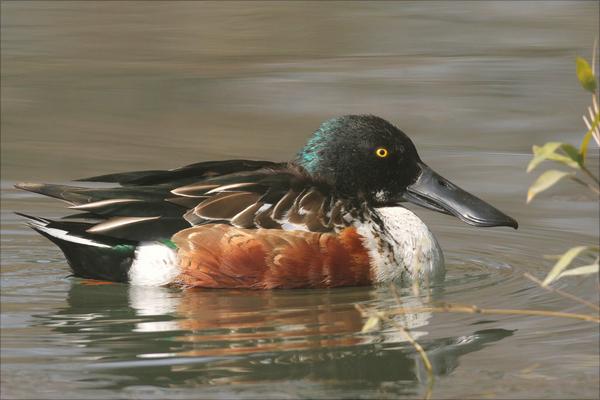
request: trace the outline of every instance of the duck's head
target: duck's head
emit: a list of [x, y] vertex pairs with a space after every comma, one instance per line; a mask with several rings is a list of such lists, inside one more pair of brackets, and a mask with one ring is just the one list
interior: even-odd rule
[[517, 229], [517, 221], [482, 200], [463, 190], [438, 174], [422, 162], [411, 139], [400, 130], [382, 118], [370, 115], [349, 115], [328, 120], [320, 126], [297, 156], [296, 163], [305, 169], [312, 177], [326, 182], [335, 188], [336, 192], [343, 197], [360, 199], [375, 207], [393, 206], [408, 201], [436, 211], [453, 215], [469, 224], [477, 226], [510, 226]]

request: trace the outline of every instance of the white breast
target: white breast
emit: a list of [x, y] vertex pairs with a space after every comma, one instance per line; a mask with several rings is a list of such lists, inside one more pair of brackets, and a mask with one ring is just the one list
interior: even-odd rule
[[372, 212], [371, 218], [354, 224], [358, 232], [363, 238], [364, 244], [369, 252], [375, 272], [375, 280], [378, 284], [408, 278], [427, 279], [431, 282], [444, 277], [444, 263], [442, 251], [436, 239], [426, 225], [411, 211], [402, 207], [379, 208]]

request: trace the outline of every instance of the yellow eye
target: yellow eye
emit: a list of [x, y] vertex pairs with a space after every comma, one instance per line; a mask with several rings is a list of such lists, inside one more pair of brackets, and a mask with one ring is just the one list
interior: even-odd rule
[[382, 147], [375, 149], [375, 153], [378, 157], [382, 158], [386, 158], [389, 154], [389, 153], [387, 149], [383, 147]]

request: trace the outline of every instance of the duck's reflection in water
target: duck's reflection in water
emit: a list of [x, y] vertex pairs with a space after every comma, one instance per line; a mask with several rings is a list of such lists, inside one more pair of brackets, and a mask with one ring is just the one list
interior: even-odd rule
[[[67, 339], [89, 349], [95, 356], [90, 367], [128, 377], [128, 385], [149, 384], [163, 386], [181, 386], [226, 383], [249, 383], [300, 380], [371, 386], [392, 382], [413, 387], [423, 378], [419, 358], [412, 347], [392, 324], [374, 332], [361, 334], [364, 319], [354, 306], [361, 303], [382, 310], [396, 304], [389, 288], [354, 288], [327, 290], [262, 291], [179, 290], [118, 285], [89, 286], [74, 280], [68, 299], [68, 306], [44, 321], [57, 331], [71, 335]], [[427, 313], [400, 315], [397, 322], [408, 328], [429, 352], [437, 374], [446, 374], [458, 365], [458, 357], [481, 348], [483, 344], [500, 340], [513, 332], [500, 329], [473, 332], [459, 338], [427, 339], [427, 325], [432, 316]], [[412, 307], [421, 305], [408, 289], [403, 298], [403, 306]]]
[[[185, 335], [177, 337], [178, 341], [192, 344], [193, 349], [178, 354], [188, 356], [245, 354], [266, 351], [276, 351], [339, 347], [373, 343], [391, 343], [405, 341], [396, 329], [391, 328], [367, 335], [361, 334], [364, 319], [356, 309], [355, 304], [367, 304], [380, 308], [389, 302], [390, 292], [384, 288], [362, 288], [323, 290], [259, 291], [190, 290], [179, 292], [177, 298], [166, 288], [132, 287], [129, 291], [130, 306], [141, 316], [169, 314], [175, 315], [179, 318], [173, 321], [143, 322], [136, 324], [135, 330], [141, 332], [164, 331], [185, 331]], [[416, 329], [425, 327], [430, 316], [429, 312], [396, 316], [397, 321], [412, 331], [416, 338], [426, 333]], [[412, 296], [404, 300], [404, 305], [412, 307], [423, 305]]]

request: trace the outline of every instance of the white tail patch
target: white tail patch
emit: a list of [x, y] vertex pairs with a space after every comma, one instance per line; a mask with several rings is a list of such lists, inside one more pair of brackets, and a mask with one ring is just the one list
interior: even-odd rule
[[176, 250], [157, 242], [146, 242], [137, 247], [135, 253], [135, 258], [129, 270], [129, 280], [132, 285], [149, 286], [161, 286], [169, 284], [179, 275], [180, 271], [178, 263]]
[[98, 247], [109, 248], [112, 246], [107, 245], [88, 239], [72, 235], [69, 232], [55, 228], [37, 227], [37, 229], [57, 238], [74, 243], [76, 243]]
[[61, 239], [69, 242], [81, 244], [90, 246], [106, 248], [110, 248], [111, 246], [89, 239], [73, 235], [67, 231], [56, 228], [51, 228], [47, 227], [49, 221], [41, 219], [35, 219], [29, 218], [28, 222], [32, 227], [53, 237]]

